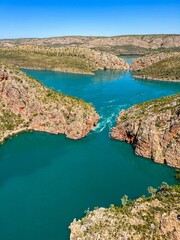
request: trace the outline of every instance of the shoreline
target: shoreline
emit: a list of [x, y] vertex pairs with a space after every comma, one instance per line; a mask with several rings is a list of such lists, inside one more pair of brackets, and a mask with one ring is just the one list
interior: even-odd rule
[[6, 140], [10, 139], [15, 136], [19, 135], [21, 133], [26, 132], [30, 132], [31, 130], [32, 129], [24, 128], [19, 128], [21, 129], [17, 129], [10, 132], [6, 134], [5, 135], [5, 136], [0, 139], [0, 145], [3, 145]]
[[133, 78], [140, 79], [149, 80], [158, 81], [173, 82], [180, 82], [180, 79], [175, 80], [171, 79], [164, 79], [166, 78], [162, 79], [164, 78], [159, 79], [161, 78], [156, 78], [149, 76], [139, 75], [141, 76], [137, 75], [132, 75]]
[[[51, 71], [57, 72], [68, 73], [76, 74], [87, 75], [95, 75], [95, 73], [91, 72], [82, 72], [70, 71], [66, 70], [52, 69], [48, 68], [50, 69], [45, 68], [47, 69], [43, 68], [39, 68], [27, 67], [15, 67], [20, 69], [24, 70], [22, 69], [32, 70], [36, 70]], [[92, 71], [96, 71], [98, 70], [94, 70]]]
[[[68, 138], [65, 133], [61, 132], [63, 133], [49, 132], [51, 131], [40, 130], [29, 128], [20, 128], [22, 129], [11, 131], [13, 132], [10, 132], [7, 134], [1, 139], [0, 140], [0, 145], [3, 145], [6, 141], [7, 140], [11, 139], [16, 136], [17, 136], [22, 133], [34, 132], [49, 133], [47, 134], [57, 135], [61, 135], [59, 134], [66, 136], [64, 137]], [[70, 138], [68, 139], [76, 140], [80, 140], [81, 138], [74, 139]], [[82, 137], [82, 138], [86, 136], [86, 135]], [[91, 131], [93, 130], [92, 128]]]

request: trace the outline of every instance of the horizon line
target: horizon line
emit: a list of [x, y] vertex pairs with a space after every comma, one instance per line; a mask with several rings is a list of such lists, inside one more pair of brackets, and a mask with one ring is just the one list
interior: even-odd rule
[[11, 40], [28, 39], [46, 39], [57, 38], [74, 37], [93, 37], [91, 38], [95, 37], [104, 38], [119, 37], [134, 36], [148, 36], [152, 35], [154, 36], [167, 35], [172, 36], [176, 35], [176, 36], [180, 35], [179, 33], [151, 33], [149, 34], [133, 34], [117, 35], [107, 36], [101, 35], [103, 36], [99, 35], [64, 35], [60, 36], [44, 37], [26, 37], [4, 38], [0, 38], [0, 42], [2, 40]]

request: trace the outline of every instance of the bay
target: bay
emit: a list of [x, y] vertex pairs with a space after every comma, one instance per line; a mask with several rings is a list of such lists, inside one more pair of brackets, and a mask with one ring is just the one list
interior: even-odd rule
[[74, 218], [80, 218], [84, 215], [84, 211], [88, 208], [92, 209], [97, 206], [107, 207], [111, 204], [120, 205], [122, 196], [126, 194], [132, 199], [147, 193], [147, 186], [158, 187], [163, 181], [171, 185], [177, 183], [174, 177], [174, 169], [135, 155], [133, 149], [129, 144], [109, 139], [110, 128], [115, 125], [115, 120], [120, 110], [126, 109], [136, 103], [180, 92], [180, 84], [177, 83], [134, 79], [129, 71], [97, 71], [95, 75], [82, 75], [49, 71], [23, 70], [40, 81], [48, 87], [52, 87], [57, 91], [81, 98], [93, 104], [101, 117], [99, 124], [87, 137], [77, 141], [71, 140], [62, 135], [54, 135], [36, 132], [21, 134], [5, 142], [0, 148], [0, 240], [7, 240], [64, 240], [69, 239], [69, 233], [68, 227]]

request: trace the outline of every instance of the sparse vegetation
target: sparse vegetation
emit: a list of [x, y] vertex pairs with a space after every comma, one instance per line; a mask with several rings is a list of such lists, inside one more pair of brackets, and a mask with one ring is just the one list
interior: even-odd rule
[[168, 59], [163, 59], [165, 60], [160, 61], [149, 66], [136, 73], [135, 74], [136, 77], [140, 76], [138, 77], [148, 78], [164, 80], [179, 80], [180, 82], [180, 54], [179, 56], [175, 56]]
[[39, 38], [13, 39], [4, 39], [0, 40], [0, 46], [11, 46], [11, 47], [15, 46], [30, 45], [56, 47], [64, 47], [75, 46], [92, 48], [93, 49], [112, 53], [117, 55], [122, 54], [138, 54], [142, 55], [147, 54], [151, 52], [164, 51], [162, 52], [169, 51], [180, 51], [179, 38], [179, 34], [152, 34], [148, 35], [128, 35], [108, 37], [92, 36], [71, 36], [61, 37], [47, 38], [43, 38], [37, 39]]
[[0, 89], [1, 93], [0, 100], [0, 142], [3, 142], [5, 138], [22, 131], [35, 130], [40, 131], [44, 131], [52, 133], [65, 133], [68, 137], [76, 139], [83, 137], [95, 126], [99, 118], [93, 106], [80, 99], [56, 92], [51, 89], [46, 88], [42, 83], [28, 76], [20, 70], [15, 69], [11, 66], [0, 63]]
[[120, 112], [118, 117], [116, 126], [112, 129], [111, 134], [111, 138], [126, 142], [131, 143], [135, 150], [136, 154], [144, 157], [152, 159], [156, 162], [166, 164], [170, 166], [180, 168], [180, 142], [179, 123], [180, 101], [180, 93], [177, 94], [160, 98], [153, 100], [137, 104], [126, 110]]
[[180, 169], [176, 169], [176, 174], [175, 175], [176, 179], [180, 181]]
[[[160, 188], [149, 197], [141, 197], [136, 200], [131, 202], [131, 204], [122, 207], [111, 205], [109, 209], [101, 208], [97, 209], [91, 212], [85, 217], [86, 221], [84, 219], [72, 222], [70, 227], [71, 231], [71, 240], [79, 239], [84, 240], [86, 239], [93, 240], [97, 238], [100, 239], [114, 240], [121, 239], [149, 239], [150, 235], [152, 239], [167, 240], [174, 239], [178, 240], [180, 235], [179, 234], [179, 221], [177, 217], [179, 213], [180, 209], [180, 185], [172, 186], [168, 186], [167, 184], [163, 184]], [[150, 187], [149, 189], [155, 189]]]
[[[117, 125], [118, 125], [131, 119], [132, 119], [132, 117], [137, 120], [142, 120], [147, 118], [147, 116], [151, 114], [152, 115], [154, 114], [166, 112], [168, 110], [170, 110], [172, 114], [176, 113], [177, 114], [180, 108], [180, 95], [179, 93], [170, 96], [158, 98], [153, 100], [148, 101], [137, 104], [136, 104], [132, 107], [127, 110], [129, 111], [123, 111], [123, 114], [120, 115], [118, 119]], [[157, 124], [157, 128], [159, 126], [160, 128], [160, 120]]]
[[17, 47], [11, 47], [0, 48], [0, 59], [5, 63], [11, 64], [16, 67], [38, 69], [53, 70], [69, 72], [82, 73], [91, 73], [96, 70], [101, 69], [126, 69], [127, 65], [124, 60], [121, 60], [114, 55], [111, 54], [98, 52], [90, 49], [85, 48], [73, 47], [64, 47], [58, 48], [52, 47], [30, 46], [21, 46]]

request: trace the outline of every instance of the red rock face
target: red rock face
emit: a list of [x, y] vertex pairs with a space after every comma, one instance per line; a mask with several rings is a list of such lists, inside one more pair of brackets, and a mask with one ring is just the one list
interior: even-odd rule
[[[132, 144], [135, 150], [136, 154], [144, 157], [153, 159], [156, 162], [160, 163], [164, 163], [170, 166], [180, 168], [180, 118], [179, 114], [180, 98], [180, 94], [168, 97], [153, 101], [147, 102], [146, 105], [145, 110], [141, 111], [141, 105], [136, 105], [126, 111], [122, 111], [119, 116], [117, 122], [117, 126], [112, 129], [111, 133], [111, 137], [116, 140], [125, 141]], [[157, 107], [154, 113], [154, 103]]]
[[68, 138], [79, 139], [85, 136], [92, 130], [99, 120], [99, 116], [93, 107], [81, 100], [53, 92], [53, 91], [45, 87], [37, 81], [29, 77], [25, 74], [19, 71], [11, 70], [8, 67], [0, 66], [0, 116], [2, 120], [0, 127], [0, 142], [1, 142], [10, 135], [17, 133], [20, 131], [32, 130], [39, 131], [43, 131], [55, 134], [61, 133], [66, 135]]
[[151, 65], [162, 60], [167, 59], [174, 56], [179, 56], [180, 54], [180, 53], [176, 52], [172, 53], [163, 53], [151, 54], [146, 56], [140, 57], [136, 59], [131, 63], [130, 68], [132, 70], [137, 71], [141, 70], [146, 67]]

